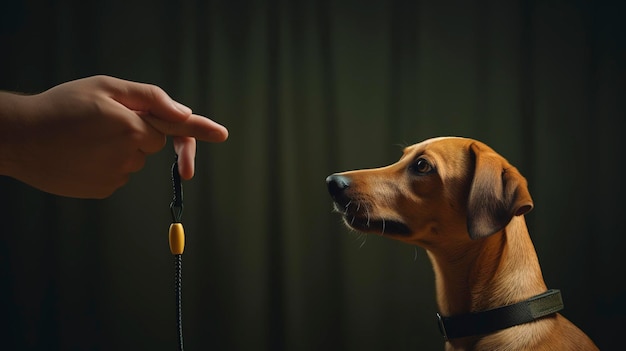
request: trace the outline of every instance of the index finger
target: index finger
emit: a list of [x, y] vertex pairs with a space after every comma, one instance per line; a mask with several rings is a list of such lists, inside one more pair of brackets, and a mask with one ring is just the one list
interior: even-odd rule
[[140, 114], [140, 116], [154, 128], [165, 135], [183, 137], [193, 137], [198, 140], [208, 142], [224, 142], [228, 137], [228, 130], [222, 125], [211, 120], [203, 116], [192, 114], [184, 121], [166, 121], [158, 118], [150, 114]]

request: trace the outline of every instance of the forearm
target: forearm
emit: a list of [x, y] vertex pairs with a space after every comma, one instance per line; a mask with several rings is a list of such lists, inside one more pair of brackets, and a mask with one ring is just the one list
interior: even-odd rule
[[0, 92], [0, 175], [5, 175], [15, 177], [18, 172], [20, 156], [20, 144], [24, 145], [28, 137], [24, 131], [27, 129], [29, 117], [28, 118], [29, 111], [33, 109], [33, 97], [31, 96], [5, 92]]

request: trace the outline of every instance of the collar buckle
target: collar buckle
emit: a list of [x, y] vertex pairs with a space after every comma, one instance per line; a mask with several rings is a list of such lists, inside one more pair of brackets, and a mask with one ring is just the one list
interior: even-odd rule
[[436, 313], [439, 330], [443, 337], [445, 341], [449, 341], [448, 336], [446, 330], [445, 325], [443, 321], [443, 318], [440, 313]]

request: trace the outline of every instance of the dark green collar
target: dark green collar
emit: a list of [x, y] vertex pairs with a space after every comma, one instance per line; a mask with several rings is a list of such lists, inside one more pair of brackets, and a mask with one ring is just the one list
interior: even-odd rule
[[499, 307], [489, 310], [447, 317], [442, 316], [437, 312], [439, 328], [445, 340], [477, 335], [487, 334], [521, 324], [527, 323], [555, 313], [563, 309], [563, 303], [560, 290], [552, 289], [530, 298], [524, 301], [510, 305]]

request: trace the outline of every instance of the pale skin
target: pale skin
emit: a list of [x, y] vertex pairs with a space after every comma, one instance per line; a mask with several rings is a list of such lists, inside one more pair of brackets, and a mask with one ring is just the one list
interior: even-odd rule
[[0, 92], [0, 175], [9, 176], [48, 193], [74, 198], [106, 198], [128, 181], [131, 174], [143, 168], [147, 156], [161, 150], [166, 144], [168, 135], [172, 138], [175, 151], [179, 156], [179, 171], [182, 178], [186, 180], [193, 178], [196, 140], [217, 143], [227, 139], [229, 133], [225, 127], [205, 117], [193, 114], [191, 109], [171, 99], [165, 91], [155, 85], [132, 82], [107, 76], [94, 76], [61, 84], [37, 95], [23, 95]]

